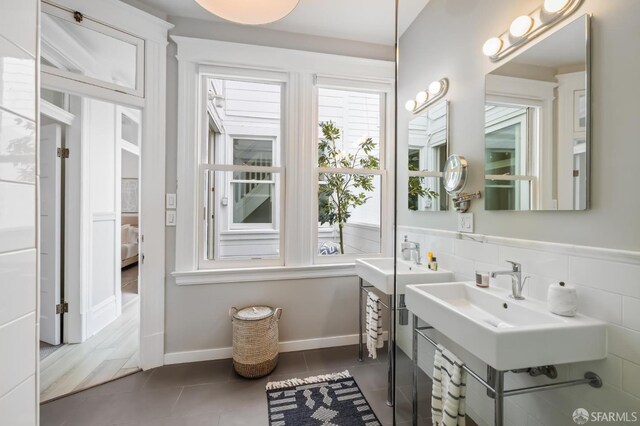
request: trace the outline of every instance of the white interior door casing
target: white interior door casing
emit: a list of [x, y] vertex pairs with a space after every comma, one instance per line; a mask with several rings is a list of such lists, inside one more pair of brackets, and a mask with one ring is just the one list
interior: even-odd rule
[[62, 185], [61, 160], [58, 156], [58, 150], [62, 148], [62, 128], [57, 123], [40, 127], [40, 195], [41, 199], [40, 210], [40, 259], [41, 263], [40, 282], [40, 340], [53, 345], [59, 345], [61, 341], [61, 314], [56, 314], [56, 306], [61, 300], [61, 280], [62, 252], [61, 235], [62, 213]]

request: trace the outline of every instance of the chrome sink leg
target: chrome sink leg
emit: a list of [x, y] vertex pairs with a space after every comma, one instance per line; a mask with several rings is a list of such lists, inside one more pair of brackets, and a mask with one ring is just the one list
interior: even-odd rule
[[387, 406], [394, 406], [394, 385], [395, 381], [394, 360], [394, 315], [395, 311], [394, 300], [394, 295], [389, 295], [388, 298], [389, 314], [388, 337], [387, 341], [388, 351], [388, 391]]
[[418, 356], [418, 335], [417, 331], [418, 323], [418, 317], [414, 314], [412, 317], [412, 358], [413, 366], [412, 389], [412, 426], [418, 426]]
[[359, 340], [358, 355], [358, 359], [361, 363], [364, 359], [363, 358], [363, 314], [364, 308], [363, 301], [363, 279], [359, 277], [359, 314], [358, 318], [359, 326]]

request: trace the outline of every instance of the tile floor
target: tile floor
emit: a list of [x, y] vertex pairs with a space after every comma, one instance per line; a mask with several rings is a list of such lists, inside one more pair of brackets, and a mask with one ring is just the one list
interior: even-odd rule
[[[386, 405], [387, 356], [386, 352], [376, 360], [368, 359], [361, 363], [357, 362], [357, 346], [339, 347], [281, 354], [278, 367], [269, 377], [255, 380], [246, 380], [233, 373], [231, 360], [213, 361], [167, 366], [139, 373], [45, 404], [41, 405], [41, 426], [48, 426], [210, 426], [268, 426], [265, 386], [268, 381], [276, 381], [296, 377], [305, 377], [348, 369], [355, 379], [380, 420], [385, 426], [392, 425], [392, 409]], [[407, 426], [411, 424], [410, 385], [411, 381], [411, 370], [408, 358], [399, 359], [397, 400], [398, 412], [398, 426]], [[431, 425], [429, 402], [430, 379], [424, 374], [419, 378], [422, 391], [420, 406], [420, 425]]]

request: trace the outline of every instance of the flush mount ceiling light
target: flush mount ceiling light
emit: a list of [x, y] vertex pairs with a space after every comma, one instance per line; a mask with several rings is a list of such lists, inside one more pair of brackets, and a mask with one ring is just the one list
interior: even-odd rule
[[259, 25], [271, 23], [279, 20], [285, 17], [295, 9], [300, 0], [272, 0], [268, 1], [260, 0], [194, 0], [201, 6], [211, 13], [223, 19], [241, 24], [252, 25]]
[[577, 10], [584, 0], [545, 0], [543, 5], [528, 15], [523, 15], [518, 17], [513, 21], [508, 30], [497, 37], [491, 37], [484, 44], [482, 49], [485, 56], [489, 57], [491, 61], [496, 62], [502, 59], [571, 15]]
[[447, 77], [433, 82], [428, 85], [427, 91], [421, 91], [417, 93], [415, 99], [412, 99], [406, 102], [405, 107], [406, 110], [414, 113], [418, 113], [434, 103], [444, 97], [448, 90], [449, 84]]

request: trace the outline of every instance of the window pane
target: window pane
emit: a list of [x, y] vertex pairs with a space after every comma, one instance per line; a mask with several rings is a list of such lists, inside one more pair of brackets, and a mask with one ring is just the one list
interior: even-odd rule
[[380, 158], [381, 128], [381, 94], [320, 88], [318, 101], [319, 113], [320, 134], [318, 149], [320, 167], [337, 167], [378, 169]]
[[137, 70], [137, 46], [106, 34], [48, 13], [41, 13], [41, 32], [42, 36], [41, 57], [42, 64], [83, 76], [94, 78], [102, 81], [131, 89], [136, 89]]
[[248, 180], [239, 180], [234, 178], [234, 172], [208, 171], [204, 177], [206, 200], [206, 210], [205, 251], [208, 260], [279, 258], [280, 242], [279, 218], [280, 180], [280, 173], [270, 173], [268, 178]]
[[[233, 164], [237, 165], [267, 167], [273, 166], [273, 140], [262, 140], [234, 139], [233, 144]], [[259, 179], [270, 179], [270, 173], [260, 172], [234, 172], [234, 179], [246, 180]]]
[[320, 173], [319, 178], [319, 211], [318, 254], [323, 255], [356, 254], [365, 253], [370, 254], [381, 253], [381, 215], [380, 176], [370, 175], [327, 173]]
[[244, 181], [242, 182], [232, 182], [233, 204], [233, 222], [236, 224], [266, 224], [271, 225], [273, 221], [273, 183], [262, 183], [258, 181]]
[[267, 83], [226, 79], [209, 78], [208, 83], [207, 109], [209, 116], [209, 132], [205, 146], [207, 151], [202, 157], [204, 162], [234, 168], [230, 171], [207, 171], [206, 192], [206, 245], [204, 249], [209, 260], [275, 259], [280, 258], [281, 231], [280, 219], [283, 196], [281, 188], [281, 174], [272, 170], [264, 171], [260, 168], [280, 167], [282, 85], [275, 83]]
[[487, 180], [485, 182], [485, 190], [486, 194], [485, 201], [485, 208], [488, 210], [528, 210], [531, 208], [530, 202], [531, 196], [531, 181], [525, 180], [508, 181], [498, 180]]

